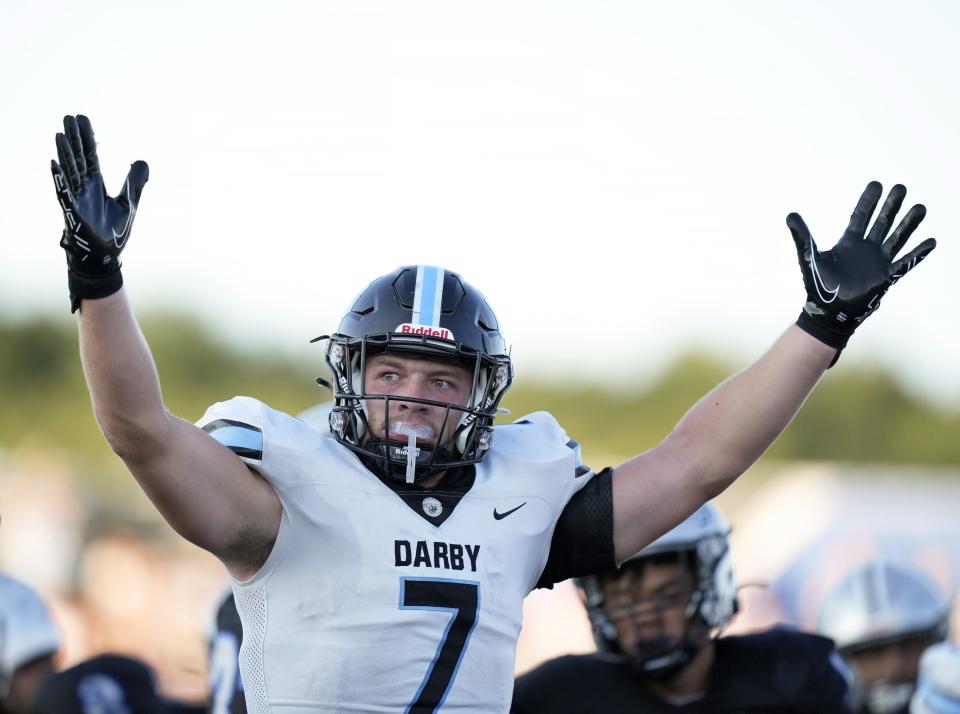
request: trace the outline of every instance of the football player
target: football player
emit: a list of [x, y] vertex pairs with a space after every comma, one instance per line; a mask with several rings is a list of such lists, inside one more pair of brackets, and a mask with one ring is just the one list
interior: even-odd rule
[[156, 690], [153, 671], [139, 659], [118, 655], [107, 654], [94, 657], [50, 677], [43, 685], [29, 707], [29, 714], [203, 714], [204, 708], [161, 699]]
[[948, 633], [950, 602], [945, 593], [924, 573], [912, 565], [876, 559], [860, 565], [849, 572], [825, 597], [818, 620], [818, 630], [834, 640], [840, 653], [849, 663], [854, 676], [856, 709], [864, 714], [906, 714], [916, 684], [921, 656], [926, 648], [945, 639]]
[[564, 656], [546, 663], [517, 679], [512, 710], [515, 714], [604, 712], [695, 713], [800, 712], [821, 713], [846, 711], [846, 673], [828, 639], [781, 628], [745, 636], [714, 637], [738, 610], [727, 527], [713, 503], [707, 503], [682, 523], [622, 564], [621, 568], [577, 579], [598, 647], [597, 654]]
[[105, 192], [90, 121], [68, 115], [51, 168], [65, 223], [60, 245], [66, 250], [72, 310], [78, 310], [81, 358], [93, 406], [106, 437], [165, 518], [180, 534], [219, 557], [231, 576], [244, 634], [240, 657], [247, 707], [252, 712], [383, 711], [506, 711], [511, 701], [514, 655], [524, 597], [531, 589], [611, 567], [666, 532], [727, 486], [767, 449], [886, 290], [935, 247], [931, 238], [902, 258], [895, 257], [924, 215], [916, 205], [891, 232], [906, 189], [895, 185], [867, 233], [882, 188], [869, 183], [838, 246], [821, 253], [798, 215], [788, 217], [808, 294], [801, 316], [755, 364], [718, 386], [693, 407], [663, 442], [615, 468], [595, 472], [580, 462], [579, 449], [550, 415], [540, 412], [494, 428], [500, 402], [514, 378], [508, 349], [494, 313], [482, 295], [458, 274], [429, 266], [404, 267], [371, 283], [354, 302], [325, 346], [336, 398], [327, 435], [248, 396], [213, 405], [195, 426], [165, 409], [153, 361], [122, 286], [119, 256], [127, 242], [149, 168], [135, 161], [117, 198]]
[[58, 633], [43, 602], [37, 593], [25, 583], [0, 571], [0, 714], [23, 714], [39, 688], [54, 672], [54, 659], [60, 646]]
[[912, 696], [909, 710], [910, 714], [957, 714], [960, 710], [960, 645], [945, 642], [933, 645], [925, 651], [921, 658], [917, 689]]

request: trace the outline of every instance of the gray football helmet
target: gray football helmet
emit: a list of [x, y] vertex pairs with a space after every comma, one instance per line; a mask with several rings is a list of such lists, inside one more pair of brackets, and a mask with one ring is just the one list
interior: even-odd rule
[[46, 607], [38, 594], [27, 584], [0, 571], [0, 708], [7, 697], [13, 677], [19, 668], [42, 657], [51, 657], [59, 650], [60, 644], [58, 633]]
[[838, 651], [848, 661], [854, 674], [854, 697], [861, 707], [876, 714], [901, 711], [909, 701], [915, 686], [914, 682], [865, 682], [858, 675], [852, 656], [861, 651], [907, 640], [926, 640], [931, 644], [944, 640], [948, 632], [950, 605], [947, 595], [924, 573], [911, 565], [876, 559], [862, 564], [851, 571], [829, 592], [824, 600], [818, 620], [818, 631], [834, 640]]
[[[599, 651], [609, 658], [626, 662], [641, 676], [657, 679], [668, 679], [685, 667], [709, 637], [712, 630], [725, 626], [738, 610], [731, 555], [728, 539], [729, 529], [717, 507], [708, 502], [687, 519], [622, 564], [620, 569], [577, 579], [576, 583], [583, 595]], [[640, 641], [634, 653], [625, 652], [605, 602], [603, 581], [617, 578], [624, 568], [642, 568], [652, 558], [668, 558], [673, 555], [692, 573], [691, 592], [685, 613], [689, 626], [679, 642], [663, 637]]]

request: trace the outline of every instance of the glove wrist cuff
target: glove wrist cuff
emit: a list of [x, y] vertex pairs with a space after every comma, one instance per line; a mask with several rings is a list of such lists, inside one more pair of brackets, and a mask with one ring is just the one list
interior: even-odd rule
[[821, 342], [837, 350], [836, 354], [828, 367], [832, 367], [838, 360], [840, 355], [851, 335], [848, 333], [841, 333], [831, 329], [811, 316], [806, 311], [802, 311], [796, 322], [797, 326]]
[[85, 299], [97, 299], [106, 297], [119, 291], [123, 284], [122, 274], [118, 268], [114, 273], [104, 276], [84, 275], [68, 269], [68, 283], [71, 306], [71, 314], [80, 309], [81, 301]]

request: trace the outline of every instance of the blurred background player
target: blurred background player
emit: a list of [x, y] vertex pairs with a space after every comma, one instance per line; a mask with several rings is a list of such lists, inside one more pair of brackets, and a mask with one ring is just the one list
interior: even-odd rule
[[30, 586], [0, 571], [0, 711], [4, 714], [22, 714], [38, 689], [54, 672], [54, 658], [59, 648], [58, 633], [42, 600]]
[[910, 714], [955, 714], [960, 711], [960, 646], [949, 643], [939, 643], [928, 648], [922, 656], [917, 688], [912, 697], [909, 710]]
[[825, 597], [818, 621], [818, 630], [833, 640], [853, 672], [856, 711], [871, 714], [898, 714], [906, 712], [917, 681], [920, 659], [925, 649], [945, 639], [948, 633], [950, 605], [948, 596], [923, 572], [911, 565], [876, 559], [860, 565], [847, 574]]
[[846, 712], [847, 681], [830, 642], [822, 637], [781, 629], [743, 636], [714, 637], [715, 632], [726, 625], [738, 610], [727, 527], [716, 507], [711, 502], [622, 565], [620, 569], [578, 579], [599, 651], [595, 654], [566, 656], [548, 662], [517, 680], [512, 711], [521, 714], [540, 712]]
[[243, 714], [247, 712], [243, 687], [239, 666], [239, 649], [242, 642], [242, 626], [232, 591], [228, 591], [217, 609], [215, 621], [215, 629], [210, 648], [210, 660], [209, 679], [211, 691], [209, 709], [210, 714]]
[[86, 660], [75, 666], [49, 677], [41, 687], [28, 710], [30, 714], [202, 714], [203, 709], [164, 700], [157, 694], [153, 670], [138, 659], [119, 655], [105, 654]]

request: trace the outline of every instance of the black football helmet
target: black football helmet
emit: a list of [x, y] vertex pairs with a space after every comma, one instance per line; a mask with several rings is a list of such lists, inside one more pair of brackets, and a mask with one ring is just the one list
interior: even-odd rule
[[[329, 417], [331, 432], [339, 442], [366, 458], [380, 473], [404, 480], [408, 470], [408, 443], [380, 438], [371, 433], [365, 401], [383, 400], [388, 424], [391, 404], [403, 401], [443, 407], [445, 411], [439, 434], [432, 446], [417, 446], [414, 482], [450, 468], [480, 462], [490, 447], [498, 405], [513, 380], [513, 367], [496, 318], [484, 296], [455, 273], [433, 266], [406, 266], [373, 281], [356, 300], [341, 322], [337, 332], [327, 338], [326, 361], [334, 375], [334, 404]], [[469, 399], [465, 405], [449, 404], [430, 400], [364, 393], [366, 366], [369, 356], [385, 352], [451, 362], [467, 367], [473, 374]], [[448, 422], [458, 420], [453, 437], [441, 444]]]

